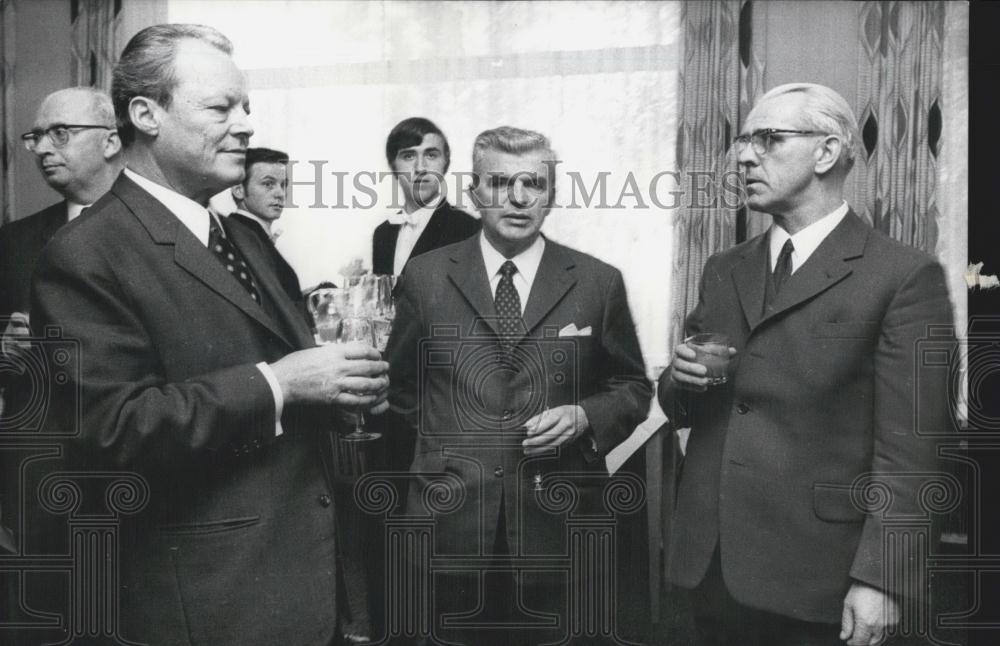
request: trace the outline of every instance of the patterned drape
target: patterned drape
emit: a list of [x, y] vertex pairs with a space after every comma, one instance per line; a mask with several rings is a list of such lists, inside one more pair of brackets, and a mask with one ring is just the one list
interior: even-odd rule
[[942, 112], [941, 81], [945, 9], [944, 2], [891, 2], [882, 0], [864, 2], [859, 15], [858, 88], [856, 109], [865, 153], [854, 171], [857, 177], [854, 196], [848, 198], [857, 212], [874, 226], [906, 244], [934, 253], [938, 237], [940, 215], [936, 187], [938, 158], [942, 143]]
[[14, 180], [14, 156], [18, 142], [14, 130], [14, 103], [13, 98], [15, 38], [15, 0], [0, 0], [0, 114], [3, 118], [0, 122], [0, 226], [12, 220], [15, 211], [13, 186]]
[[[731, 140], [738, 130], [741, 99], [747, 100], [740, 87], [741, 65], [739, 36], [740, 31], [740, 0], [708, 2], [694, 0], [683, 3], [684, 50], [680, 73], [681, 104], [677, 138], [677, 162], [683, 178], [692, 172], [712, 172], [719, 182], [724, 174], [736, 170], [736, 157], [727, 153]], [[699, 281], [705, 262], [711, 254], [732, 246], [736, 241], [736, 210], [719, 201], [712, 206], [697, 206], [690, 191], [674, 221], [674, 248], [673, 301], [671, 313], [671, 347], [682, 338], [685, 316], [697, 303]]]
[[119, 54], [118, 35], [121, 23], [120, 14], [123, 0], [72, 0], [71, 7], [72, 29], [73, 85], [84, 86], [91, 86], [110, 91], [112, 70]]

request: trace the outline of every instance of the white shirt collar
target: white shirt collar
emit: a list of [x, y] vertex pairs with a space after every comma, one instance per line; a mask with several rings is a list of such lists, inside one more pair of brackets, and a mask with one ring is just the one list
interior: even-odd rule
[[124, 171], [127, 177], [133, 181], [159, 201], [185, 225], [203, 245], [208, 246], [210, 223], [210, 215], [208, 210], [203, 206], [169, 188], [165, 187], [142, 176], [126, 167]]
[[67, 212], [68, 216], [67, 221], [71, 221], [80, 215], [83, 210], [92, 205], [88, 204], [78, 204], [71, 201], [67, 200]]
[[407, 225], [422, 229], [433, 214], [440, 206], [444, 200], [444, 196], [438, 196], [433, 203], [418, 209], [412, 213], [406, 215], [405, 211], [400, 211], [389, 216], [389, 223], [396, 225]]
[[770, 259], [770, 269], [774, 271], [780, 251], [786, 240], [791, 239], [794, 249], [792, 255], [792, 272], [797, 271], [843, 219], [848, 212], [848, 205], [845, 201], [835, 210], [791, 236], [782, 228], [776, 224], [771, 224], [769, 237]]
[[[545, 247], [545, 241], [543, 236], [539, 235], [529, 247], [517, 255], [510, 259], [516, 266], [518, 270], [513, 277], [514, 285], [518, 292], [523, 312], [542, 258]], [[488, 276], [490, 280], [491, 293], [494, 294], [501, 277], [500, 268], [507, 259], [489, 243], [482, 231], [479, 236], [481, 251]]]

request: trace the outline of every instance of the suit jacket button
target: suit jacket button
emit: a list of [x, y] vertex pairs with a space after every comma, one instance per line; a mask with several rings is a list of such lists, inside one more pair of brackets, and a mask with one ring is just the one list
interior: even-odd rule
[[744, 403], [741, 403], [737, 405], [737, 412], [742, 415], [743, 415], [749, 412], [750, 408], [749, 406]]
[[494, 473], [495, 477], [499, 478], [503, 477], [504, 473], [504, 469], [503, 466], [498, 466], [494, 469]]
[[502, 414], [504, 422], [505, 421], [509, 421], [512, 417], [512, 411], [509, 409], [505, 409]]
[[332, 503], [332, 498], [328, 495], [324, 494], [319, 496], [318, 497], [318, 501], [320, 505], [324, 507], [329, 507]]

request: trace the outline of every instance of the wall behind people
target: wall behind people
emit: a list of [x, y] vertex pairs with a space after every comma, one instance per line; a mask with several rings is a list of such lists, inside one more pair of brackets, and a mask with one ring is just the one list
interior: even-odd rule
[[[665, 364], [672, 246], [670, 236], [672, 209], [658, 207], [649, 197], [650, 180], [660, 171], [674, 171], [677, 70], [680, 53], [680, 3], [310, 3], [210, 3], [170, 0], [168, 20], [201, 22], [222, 29], [234, 40], [236, 61], [248, 74], [255, 143], [286, 149], [295, 163], [289, 176], [295, 208], [287, 207], [278, 247], [290, 260], [305, 287], [332, 277], [354, 257], [370, 267], [371, 234], [377, 224], [401, 207], [391, 199], [395, 184], [388, 176], [372, 180], [370, 174], [387, 173], [383, 138], [396, 122], [416, 114], [432, 119], [446, 133], [452, 150], [447, 195], [452, 205], [474, 211], [462, 189], [468, 184], [473, 139], [481, 130], [506, 124], [547, 132], [560, 159], [557, 202], [569, 208], [554, 209], [542, 231], [555, 240], [592, 254], [622, 269], [647, 364], [652, 367]], [[657, 198], [668, 205], [679, 185], [670, 178], [661, 178]], [[640, 196], [620, 199], [632, 176]], [[319, 201], [315, 200], [317, 168], [322, 182]], [[605, 189], [586, 199], [603, 176]], [[361, 192], [351, 185], [356, 178], [371, 189]], [[334, 173], [342, 173], [343, 192]], [[516, 22], [517, 30], [499, 28]]]

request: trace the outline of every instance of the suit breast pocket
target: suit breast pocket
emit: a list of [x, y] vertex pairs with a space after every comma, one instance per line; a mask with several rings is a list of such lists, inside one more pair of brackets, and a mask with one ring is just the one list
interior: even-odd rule
[[880, 321], [823, 321], [816, 324], [813, 329], [813, 336], [828, 339], [863, 339], [874, 340], [878, 335], [880, 328]]

